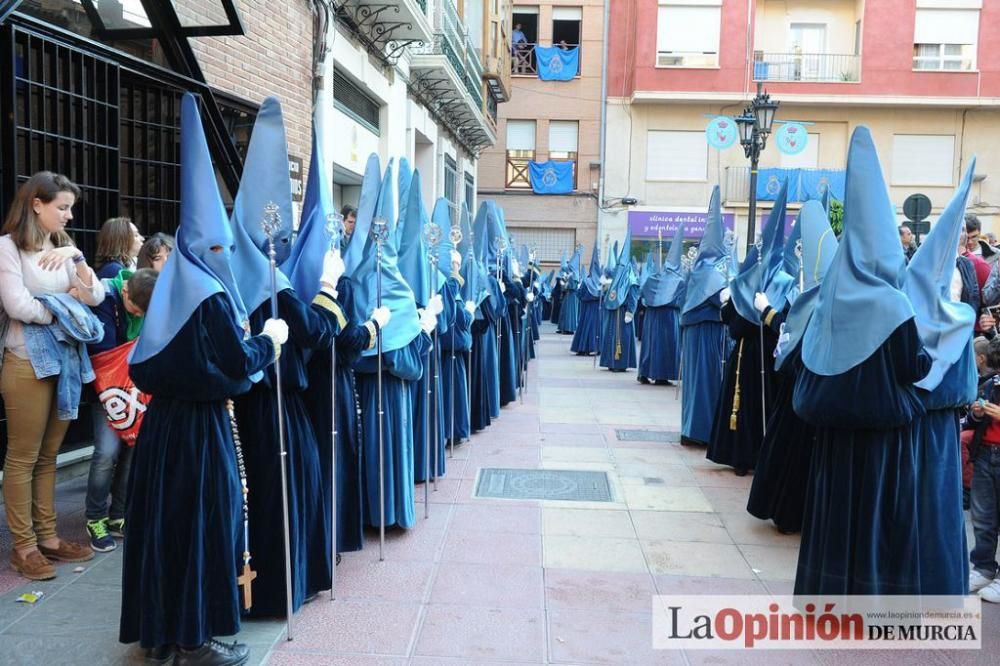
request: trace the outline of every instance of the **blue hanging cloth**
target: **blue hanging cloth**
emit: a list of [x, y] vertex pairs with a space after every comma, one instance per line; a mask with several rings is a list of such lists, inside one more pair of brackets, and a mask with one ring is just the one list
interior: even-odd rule
[[778, 345], [775, 350], [775, 367], [780, 371], [785, 361], [799, 345], [818, 301], [819, 287], [831, 264], [838, 248], [838, 241], [829, 223], [828, 213], [818, 201], [811, 201], [803, 205], [796, 226], [800, 230], [802, 242], [803, 288], [791, 307], [784, 323]]
[[539, 79], [545, 81], [572, 81], [579, 71], [579, 47], [564, 49], [558, 46], [543, 47], [536, 45], [535, 52]]
[[311, 302], [318, 292], [324, 257], [331, 247], [339, 245], [340, 238], [334, 238], [329, 224], [331, 217], [338, 214], [333, 201], [332, 178], [328, 171], [327, 157], [331, 154], [326, 138], [329, 120], [326, 109], [330, 102], [327, 88], [322, 88], [319, 94], [314, 111], [311, 158], [303, 205], [300, 227], [288, 258], [282, 265], [282, 271], [287, 275], [296, 294], [305, 302]]
[[683, 304], [686, 293], [686, 278], [681, 266], [683, 247], [683, 237], [685, 225], [681, 222], [678, 226], [663, 266], [660, 271], [650, 275], [642, 288], [642, 297], [646, 305], [653, 308], [666, 306], [679, 307]]
[[[175, 251], [159, 275], [145, 319], [142, 331], [128, 361], [132, 364], [139, 364], [151, 358], [164, 349], [187, 322], [200, 304], [215, 294], [223, 293], [229, 302], [234, 325], [249, 334], [248, 316], [231, 269], [233, 235], [218, 188], [215, 173], [198, 110], [198, 103], [191, 93], [182, 96], [181, 111], [180, 212]], [[213, 247], [221, 247], [221, 252], [212, 252]]]
[[712, 193], [706, 218], [705, 232], [700, 243], [695, 261], [688, 278], [687, 291], [682, 312], [686, 314], [700, 306], [730, 284], [727, 278], [730, 259], [724, 240], [724, 232], [721, 214], [719, 187], [715, 186]]
[[899, 326], [915, 316], [912, 304], [902, 290], [906, 269], [906, 263], [898, 237], [896, 218], [870, 131], [867, 127], [859, 126], [852, 135], [848, 156], [844, 210], [844, 229], [836, 255], [820, 290], [818, 304], [806, 330], [803, 342], [802, 357], [805, 366], [816, 375], [831, 376], [842, 374], [862, 363], [878, 350]]
[[976, 164], [974, 157], [955, 194], [925, 238], [907, 266], [904, 290], [911, 302], [916, 315], [917, 330], [926, 350], [933, 360], [930, 372], [915, 385], [931, 392], [939, 385], [947, 372], [969, 347], [971, 332], [975, 324], [976, 313], [968, 304], [952, 300], [951, 283], [956, 267], [956, 250], [964, 223], [965, 210]]
[[529, 178], [534, 194], [567, 194], [573, 192], [573, 169], [574, 163], [569, 161], [556, 161], [551, 160], [544, 162], [529, 161]]
[[834, 199], [843, 200], [845, 193], [845, 182], [846, 172], [842, 170], [831, 170], [812, 169], [808, 170], [800, 170], [799, 181], [800, 198], [805, 201], [812, 200], [822, 200], [824, 196], [832, 195]]

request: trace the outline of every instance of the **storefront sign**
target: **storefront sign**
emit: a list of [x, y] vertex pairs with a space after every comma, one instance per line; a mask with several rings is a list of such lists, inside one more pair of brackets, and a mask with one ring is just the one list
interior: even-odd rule
[[[629, 211], [628, 216], [629, 225], [633, 238], [657, 238], [659, 234], [665, 239], [671, 239], [679, 224], [685, 224], [684, 237], [688, 239], [695, 238], [700, 238], [704, 235], [708, 212], [664, 211]], [[733, 213], [723, 213], [722, 218], [725, 229], [733, 230], [735, 217]]]

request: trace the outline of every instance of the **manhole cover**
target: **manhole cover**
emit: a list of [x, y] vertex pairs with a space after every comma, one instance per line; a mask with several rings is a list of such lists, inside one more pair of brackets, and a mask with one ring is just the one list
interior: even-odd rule
[[617, 429], [616, 434], [618, 441], [641, 441], [664, 442], [680, 442], [680, 433], [673, 431], [630, 430]]
[[477, 497], [488, 498], [555, 500], [608, 502], [612, 501], [611, 490], [606, 472], [568, 470], [483, 468], [480, 473], [475, 493]]

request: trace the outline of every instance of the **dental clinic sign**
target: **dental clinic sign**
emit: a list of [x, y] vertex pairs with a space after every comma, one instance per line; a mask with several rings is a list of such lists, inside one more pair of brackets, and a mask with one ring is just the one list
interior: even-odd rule
[[[680, 224], [685, 224], [685, 231], [684, 235], [687, 239], [703, 237], [707, 220], [707, 212], [687, 211], [628, 211], [628, 218], [629, 227], [633, 238], [657, 238], [659, 234], [664, 238], [671, 238]], [[733, 213], [724, 213], [722, 218], [725, 229], [733, 230], [735, 218]]]

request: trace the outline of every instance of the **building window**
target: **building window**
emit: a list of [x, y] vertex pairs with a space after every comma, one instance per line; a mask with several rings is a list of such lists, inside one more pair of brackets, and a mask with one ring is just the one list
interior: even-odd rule
[[579, 47], [582, 43], [582, 7], [553, 7], [552, 44], [564, 48], [572, 48]]
[[894, 135], [892, 157], [892, 184], [903, 186], [953, 186], [955, 135]]
[[781, 168], [800, 169], [814, 169], [818, 168], [819, 147], [820, 137], [819, 133], [808, 133], [807, 138], [806, 147], [802, 152], [795, 155], [790, 155], [781, 153]]
[[466, 172], [464, 177], [465, 181], [465, 203], [469, 211], [475, 211], [475, 179], [473, 173]]
[[918, 7], [916, 14], [913, 55], [913, 69], [918, 70], [973, 70], [976, 66], [976, 56], [979, 28], [979, 11], [974, 9], [928, 9]]
[[703, 182], [707, 180], [708, 156], [708, 148], [703, 131], [673, 131], [651, 130], [647, 136], [647, 180], [666, 180]]
[[512, 189], [530, 189], [530, 184], [528, 163], [535, 159], [535, 148], [536, 122], [532, 120], [507, 120], [506, 151], [506, 187]]
[[334, 107], [344, 113], [376, 135], [380, 135], [380, 115], [381, 105], [367, 94], [357, 85], [341, 72], [334, 70]]
[[558, 263], [561, 259], [562, 253], [568, 249], [574, 248], [576, 244], [576, 229], [509, 227], [508, 231], [514, 238], [517, 245], [527, 245], [530, 251], [534, 251], [539, 262]]
[[455, 206], [458, 202], [457, 195], [457, 165], [455, 159], [445, 153], [444, 160], [444, 197]]
[[538, 28], [539, 8], [535, 6], [513, 6], [512, 21], [511, 43], [512, 55], [511, 61], [512, 75], [536, 75], [536, 63], [534, 49], [538, 41]]
[[657, 67], [684, 67], [697, 68], [718, 67], [721, 17], [721, 0], [707, 0], [697, 3], [674, 0], [660, 0], [658, 9], [657, 32]]
[[578, 121], [549, 121], [549, 156], [550, 160], [569, 161], [573, 162], [573, 178], [574, 190], [577, 189], [578, 160]]

